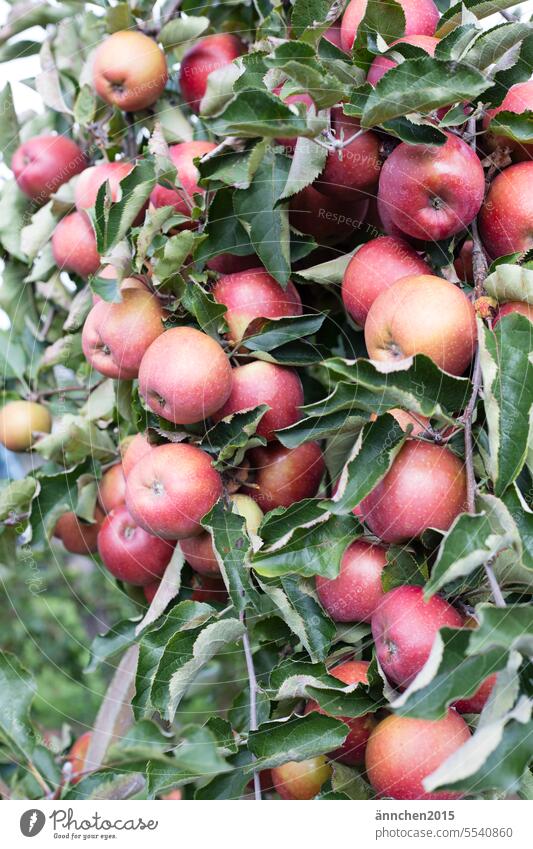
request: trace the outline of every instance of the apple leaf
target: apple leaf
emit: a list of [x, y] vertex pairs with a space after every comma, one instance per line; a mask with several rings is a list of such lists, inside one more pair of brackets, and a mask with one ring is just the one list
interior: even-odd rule
[[121, 200], [113, 203], [108, 200], [108, 182], [103, 183], [99, 188], [92, 216], [93, 225], [95, 230], [98, 252], [102, 255], [106, 254], [125, 237], [137, 217], [145, 205], [156, 183], [155, 169], [152, 161], [145, 159], [139, 161], [128, 175], [121, 181], [120, 186], [122, 195]]
[[334, 259], [323, 262], [306, 269], [296, 271], [294, 276], [307, 282], [313, 282], [328, 286], [340, 287], [342, 283], [346, 269], [356, 250], [351, 253], [339, 256]]
[[463, 22], [463, 17], [466, 11], [480, 20], [494, 14], [500, 10], [507, 10], [519, 4], [520, 0], [486, 0], [463, 0], [454, 4], [444, 12], [440, 19], [436, 34], [438, 38], [441, 38]]
[[520, 301], [533, 304], [533, 269], [522, 266], [504, 263], [496, 266], [494, 270], [485, 280], [485, 289], [490, 296], [502, 303], [510, 301]]
[[165, 51], [173, 50], [187, 42], [197, 39], [201, 35], [209, 28], [210, 24], [209, 18], [201, 16], [192, 16], [183, 14], [178, 17], [171, 20], [163, 26], [159, 35], [159, 39]]
[[511, 485], [502, 496], [502, 500], [512, 517], [512, 518], [518, 529], [522, 546], [522, 561], [525, 568], [533, 571], [533, 514], [516, 485]]
[[522, 43], [525, 38], [532, 33], [531, 22], [512, 22], [502, 23], [480, 34], [473, 45], [467, 50], [462, 58], [469, 64], [482, 71], [494, 66], [503, 59], [507, 58], [507, 54], [518, 45]]
[[218, 422], [215, 426], [208, 430], [202, 441], [202, 445], [206, 451], [216, 454], [217, 458], [214, 464], [215, 468], [224, 469], [226, 465], [239, 466], [243, 459], [245, 452], [254, 447], [267, 444], [265, 439], [255, 433], [262, 418], [269, 408], [268, 405], [261, 405], [249, 411], [236, 413]]
[[219, 775], [208, 783], [201, 786], [196, 790], [194, 798], [198, 800], [241, 800], [245, 794], [247, 786], [250, 781], [250, 774], [243, 769], [252, 762], [252, 754], [242, 749], [235, 757], [229, 758], [227, 762], [233, 767], [231, 772]]
[[209, 207], [207, 216], [206, 229], [207, 238], [200, 243], [195, 252], [195, 260], [200, 261], [206, 261], [224, 253], [230, 253], [240, 256], [254, 254], [254, 249], [244, 226], [234, 214], [233, 207], [234, 190], [229, 188], [218, 190]]
[[19, 757], [31, 759], [35, 744], [35, 733], [30, 723], [29, 712], [36, 690], [36, 686], [32, 677], [13, 654], [0, 651], [0, 736], [7, 747]]
[[286, 105], [276, 96], [264, 90], [251, 91], [244, 90], [239, 92], [222, 113], [209, 122], [214, 134], [221, 136], [237, 136], [243, 138], [272, 137], [315, 136], [325, 125], [324, 121], [319, 122], [315, 118], [313, 124], [309, 124], [304, 104]]
[[10, 83], [8, 81], [0, 93], [0, 112], [2, 119], [0, 130], [0, 148], [3, 160], [9, 168], [11, 164], [11, 158], [20, 143], [19, 132], [19, 124], [13, 101], [13, 95]]
[[289, 542], [297, 528], [308, 528], [325, 521], [326, 515], [319, 502], [315, 497], [292, 503], [289, 507], [279, 507], [266, 514], [261, 523], [258, 533], [266, 546], [278, 547]]
[[297, 140], [285, 186], [279, 200], [288, 199], [309, 185], [313, 183], [323, 170], [325, 166], [327, 155], [326, 149], [313, 141], [301, 136]]
[[531, 323], [526, 317], [518, 314], [510, 314], [502, 318], [493, 331], [483, 326], [479, 332], [480, 355], [484, 386], [484, 398], [489, 437], [489, 456], [490, 470], [496, 496], [500, 496], [519, 474], [526, 460], [529, 442], [531, 435], [533, 396], [533, 366], [530, 353]]
[[[266, 769], [278, 766], [291, 761], [302, 761], [331, 751], [343, 744], [348, 732], [347, 726], [339, 720], [314, 712], [302, 717], [291, 717], [285, 720], [265, 723], [257, 730], [250, 733], [248, 747], [257, 759], [257, 769]], [[247, 769], [252, 769], [253, 765]]]
[[501, 136], [504, 136], [523, 144], [528, 144], [533, 143], [533, 111], [525, 111], [519, 114], [507, 111], [502, 111], [495, 116], [491, 121], [489, 127], [490, 131]]
[[[289, 41], [283, 43], [265, 58], [266, 65], [270, 68], [279, 70], [291, 80], [295, 86], [297, 91], [307, 92], [318, 110], [326, 109], [349, 97], [351, 85], [341, 80], [334, 74], [329, 72], [317, 58], [313, 47], [302, 42], [294, 41]], [[309, 119], [311, 124], [316, 126], [315, 135], [323, 124], [322, 119], [317, 120], [312, 115]], [[289, 135], [285, 133], [275, 134], [279, 137]], [[365, 79], [361, 75], [360, 84]]]
[[140, 617], [139, 618], [122, 620], [114, 624], [106, 633], [97, 635], [93, 640], [90, 647], [90, 661], [85, 670], [86, 673], [94, 672], [100, 665], [112, 660], [132, 645], [135, 639], [135, 633]]
[[303, 339], [316, 333], [322, 326], [326, 317], [324, 314], [308, 314], [310, 315], [291, 316], [268, 320], [264, 322], [259, 332], [245, 338], [245, 343], [248, 350], [254, 352], [263, 351], [270, 352], [276, 357], [276, 349], [281, 348], [288, 343]]
[[329, 0], [295, 0], [292, 10], [291, 19], [291, 27], [295, 37], [300, 38], [308, 28], [313, 29], [327, 23], [331, 25], [342, 12], [343, 3], [338, 1], [333, 3]]
[[530, 604], [516, 604], [511, 607], [499, 608], [486, 604], [476, 606], [476, 614], [479, 619], [479, 626], [471, 631], [468, 649], [469, 654], [484, 652], [496, 647], [501, 647], [509, 651], [513, 650], [518, 651], [527, 656], [533, 655], [533, 610]]
[[40, 490], [40, 485], [37, 479], [30, 477], [26, 477], [19, 480], [3, 482], [0, 491], [0, 522], [8, 524], [16, 525], [30, 512], [32, 502], [38, 494]]

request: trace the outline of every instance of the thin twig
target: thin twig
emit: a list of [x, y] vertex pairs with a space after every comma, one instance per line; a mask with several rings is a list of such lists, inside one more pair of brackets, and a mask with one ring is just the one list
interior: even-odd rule
[[482, 376], [479, 350], [478, 346], [475, 357], [473, 380], [473, 389], [469, 402], [461, 419], [464, 425], [465, 462], [467, 479], [467, 500], [468, 512], [475, 513], [476, 484], [473, 459], [473, 448], [472, 425], [473, 414], [476, 406], [481, 386], [481, 378]]
[[65, 393], [76, 392], [84, 392], [86, 395], [86, 389], [82, 386], [76, 386], [72, 386], [60, 387], [53, 389], [39, 391], [38, 394], [39, 397], [46, 397], [56, 395], [61, 395]]
[[[257, 681], [249, 637], [246, 627], [244, 612], [240, 612], [239, 617], [245, 628], [242, 639], [246, 663], [249, 686], [250, 701], [249, 720], [249, 730], [254, 731], [258, 729], [257, 714]], [[261, 801], [261, 791], [259, 771], [255, 769], [253, 773], [254, 795], [256, 800]], [[255, 755], [252, 759], [255, 760]]]
[[45, 780], [35, 766], [31, 760], [29, 760], [28, 763], [29, 770], [32, 774], [44, 793], [47, 797], [51, 797], [52, 791]]

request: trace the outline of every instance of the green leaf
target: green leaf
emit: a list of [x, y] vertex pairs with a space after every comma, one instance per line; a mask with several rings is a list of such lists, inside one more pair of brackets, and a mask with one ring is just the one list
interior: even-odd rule
[[190, 314], [194, 316], [200, 327], [203, 331], [217, 339], [219, 338], [219, 328], [225, 327], [224, 318], [226, 307], [218, 302], [198, 283], [191, 281], [186, 284], [181, 300], [181, 304]]
[[497, 114], [491, 121], [488, 129], [492, 132], [501, 136], [504, 136], [523, 144], [528, 144], [533, 142], [533, 112], [528, 110], [519, 114], [507, 111], [503, 111]]
[[246, 90], [238, 93], [221, 114], [209, 123], [215, 135], [255, 138], [259, 136], [268, 137], [283, 137], [304, 136], [313, 137], [324, 126], [323, 122], [309, 126], [304, 104], [285, 105], [277, 96], [269, 94], [266, 90], [250, 91]]
[[97, 425], [81, 416], [77, 416], [69, 413], [63, 416], [53, 433], [44, 437], [35, 445], [34, 450], [46, 459], [69, 465], [80, 462], [89, 456], [97, 460], [108, 461], [115, 456], [115, 445], [107, 431], [99, 429]]
[[392, 547], [387, 550], [387, 565], [382, 573], [381, 580], [383, 591], [387, 592], [399, 586], [410, 585], [423, 586], [428, 579], [427, 563], [419, 564], [414, 556], [407, 551], [400, 548]]
[[355, 252], [335, 257], [335, 259], [326, 261], [302, 270], [297, 270], [295, 273], [297, 277], [309, 282], [318, 283], [322, 285], [339, 287], [342, 283], [346, 269]]
[[163, 246], [155, 252], [153, 270], [156, 285], [182, 296], [184, 289], [183, 279], [181, 274], [182, 266], [192, 250], [195, 240], [195, 234], [189, 230], [184, 230], [165, 240]]
[[204, 163], [200, 162], [199, 169], [202, 176], [199, 185], [204, 186], [221, 184], [241, 189], [248, 188], [266, 151], [267, 142], [263, 141], [245, 150], [233, 153], [225, 150], [218, 155], [210, 158]]
[[82, 127], [86, 127], [94, 121], [97, 105], [96, 98], [92, 89], [89, 85], [83, 85], [80, 89], [74, 105], [74, 118]]
[[442, 15], [437, 29], [436, 36], [441, 38], [457, 26], [462, 23], [464, 14], [466, 10], [475, 16], [479, 21], [501, 10], [509, 11], [513, 6], [518, 5], [519, 0], [481, 0], [461, 0], [461, 2], [457, 2]]
[[512, 314], [501, 318], [493, 332], [482, 326], [479, 333], [480, 356], [484, 388], [484, 400], [489, 436], [489, 460], [491, 477], [494, 482], [494, 491], [497, 496], [501, 495], [519, 474], [526, 460], [531, 430], [531, 411], [533, 403], [533, 366], [530, 359], [531, 341], [531, 323], [524, 315]]
[[312, 183], [321, 173], [325, 166], [327, 155], [326, 149], [313, 141], [301, 136], [297, 140], [285, 186], [280, 200], [288, 199]]
[[522, 266], [503, 263], [496, 266], [495, 270], [487, 277], [484, 284], [487, 293], [501, 303], [509, 301], [522, 301], [533, 305], [533, 270]]
[[57, 224], [57, 218], [52, 209], [53, 205], [51, 200], [34, 213], [31, 217], [30, 223], [23, 227], [20, 236], [20, 248], [23, 254], [27, 256], [30, 260], [34, 259], [40, 251], [50, 239]]
[[28, 515], [31, 509], [31, 504], [34, 498], [38, 495], [40, 488], [39, 482], [34, 477], [26, 477], [21, 479], [8, 482], [0, 488], [0, 522], [15, 525], [19, 523], [21, 519]]
[[530, 22], [509, 22], [498, 25], [479, 35], [475, 42], [466, 52], [464, 57], [466, 62], [482, 71], [488, 69], [507, 57], [508, 53], [532, 33], [532, 27]]
[[[291, 19], [291, 30], [296, 38], [300, 38], [308, 28], [312, 29], [317, 27], [322, 26], [326, 23], [330, 24], [334, 22], [335, 18], [330, 15], [331, 11], [334, 11], [335, 4], [332, 4], [331, 0], [295, 0], [292, 10]], [[342, 7], [337, 3], [337, 17], [340, 13]]]
[[139, 161], [132, 170], [121, 182], [122, 199], [114, 203], [110, 202], [107, 197], [108, 186], [107, 182], [102, 185], [98, 192], [92, 218], [96, 236], [98, 252], [103, 256], [107, 253], [124, 238], [147, 201], [156, 183], [154, 163], [147, 159]]
[[10, 83], [7, 83], [0, 93], [0, 113], [2, 117], [0, 128], [0, 149], [3, 160], [9, 168], [11, 164], [11, 158], [20, 143], [19, 134], [19, 123], [14, 106], [12, 90]]
[[469, 654], [484, 652], [494, 647], [501, 647], [509, 651], [514, 650], [519, 651], [528, 656], [533, 653], [533, 610], [530, 604], [515, 604], [511, 607], [499, 608], [486, 604], [476, 606], [476, 611], [479, 621], [479, 626], [471, 632], [469, 644]]
[[264, 351], [273, 352], [286, 344], [312, 335], [320, 329], [326, 317], [324, 314], [310, 314], [312, 315], [292, 316], [269, 320], [264, 322], [259, 332], [246, 337], [246, 348], [251, 352]]
[[29, 204], [29, 200], [19, 189], [14, 180], [8, 180], [2, 185], [0, 197], [0, 241], [5, 250], [9, 252], [12, 256], [26, 263], [27, 259], [21, 248], [21, 231], [27, 219]]
[[[318, 110], [326, 109], [349, 97], [352, 81], [346, 82], [330, 71], [318, 60], [313, 47], [302, 42], [294, 41], [289, 41], [281, 44], [265, 58], [265, 63], [269, 68], [278, 70], [288, 77], [293, 83], [298, 92], [302, 91], [309, 94]], [[309, 121], [319, 129], [322, 125], [322, 120], [317, 121], [310, 113]]]
[[165, 50], [168, 51], [180, 46], [184, 43], [196, 39], [201, 35], [209, 28], [210, 24], [209, 18], [200, 16], [196, 17], [184, 14], [181, 14], [178, 18], [174, 18], [164, 25], [159, 35], [159, 39]]
[[254, 447], [266, 444], [265, 438], [256, 435], [257, 428], [263, 416], [269, 409], [268, 405], [261, 405], [244, 413], [236, 413], [222, 420], [207, 432], [202, 442], [203, 448], [216, 456], [215, 467], [221, 469], [231, 460], [234, 467], [240, 465], [246, 451]]
[[0, 738], [4, 744], [10, 751], [15, 753], [16, 759], [30, 760], [35, 744], [35, 735], [29, 719], [29, 713], [36, 689], [34, 680], [14, 655], [4, 652], [0, 652]]
[[92, 642], [90, 648], [91, 657], [88, 665], [85, 670], [88, 673], [95, 671], [101, 664], [106, 663], [114, 658], [132, 645], [135, 639], [135, 634], [139, 619], [125, 619], [115, 624], [104, 634], [100, 634], [95, 637]]
[[302, 717], [292, 717], [281, 722], [270, 722], [263, 725], [256, 731], [250, 733], [248, 747], [258, 760], [258, 768], [263, 769], [272, 768], [291, 761], [301, 761], [339, 748], [347, 737], [348, 727], [338, 720], [314, 712]]
[[213, 200], [209, 207], [205, 231], [207, 238], [201, 243], [196, 251], [195, 255], [196, 261], [205, 261], [223, 253], [232, 253], [240, 256], [252, 254], [254, 250], [249, 237], [243, 225], [234, 214], [233, 204], [234, 190], [228, 188], [217, 191]]

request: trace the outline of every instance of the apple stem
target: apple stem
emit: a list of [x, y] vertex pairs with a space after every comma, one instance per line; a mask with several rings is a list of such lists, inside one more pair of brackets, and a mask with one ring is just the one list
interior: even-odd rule
[[[245, 629], [242, 638], [249, 684], [250, 701], [249, 720], [249, 730], [254, 731], [258, 729], [257, 712], [257, 703], [256, 699], [258, 686], [257, 681], [248, 631], [246, 625], [244, 611], [239, 614], [240, 621], [243, 623]], [[261, 790], [259, 772], [255, 769], [253, 773], [254, 795], [256, 800], [261, 801]], [[255, 762], [255, 755], [253, 759]]]

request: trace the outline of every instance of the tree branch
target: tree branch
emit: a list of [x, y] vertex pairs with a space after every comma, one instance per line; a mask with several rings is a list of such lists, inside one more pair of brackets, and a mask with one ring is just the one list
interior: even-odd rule
[[[249, 719], [249, 730], [254, 731], [258, 729], [257, 714], [257, 682], [248, 631], [246, 627], [244, 612], [239, 613], [240, 620], [246, 628], [242, 638], [247, 670], [249, 685], [250, 702]], [[255, 769], [253, 773], [254, 795], [256, 800], [261, 801], [261, 790], [259, 772]], [[254, 761], [256, 756], [252, 756]]]

